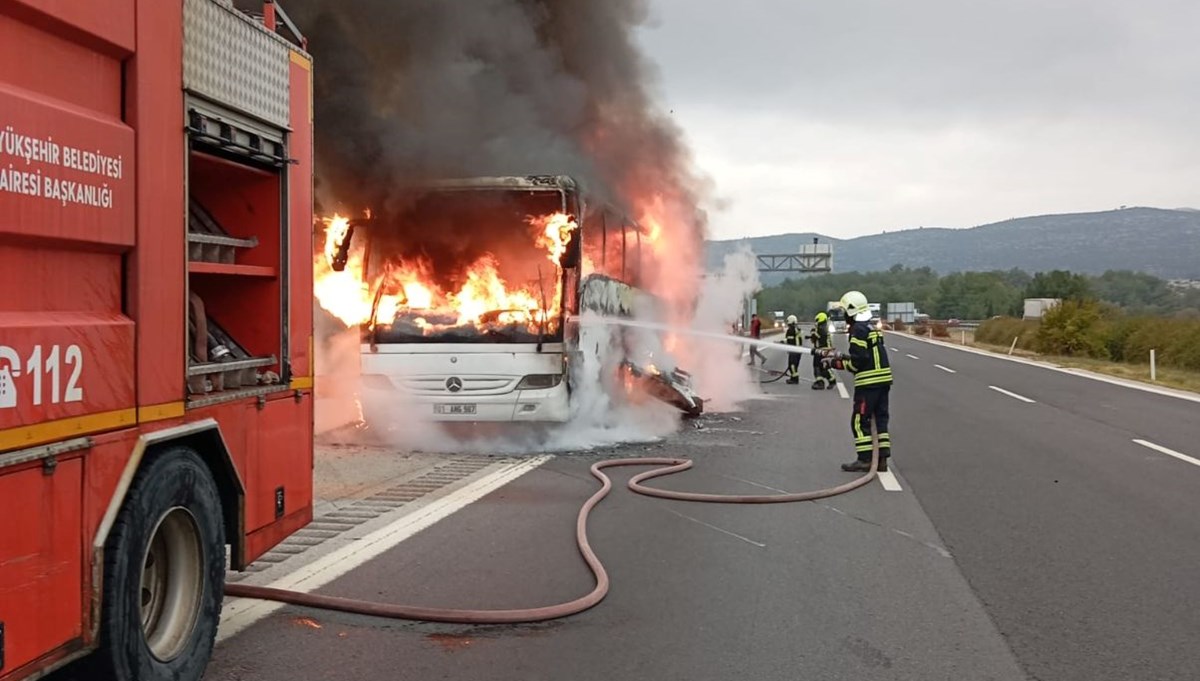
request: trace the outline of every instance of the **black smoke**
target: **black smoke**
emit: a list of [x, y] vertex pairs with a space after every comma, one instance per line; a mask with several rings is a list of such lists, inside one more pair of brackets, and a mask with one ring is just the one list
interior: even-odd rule
[[[653, 204], [669, 247], [671, 270], [694, 280], [704, 232], [704, 216], [697, 206], [706, 185], [695, 171], [679, 130], [652, 97], [654, 70], [639, 51], [633, 32], [648, 18], [646, 0], [289, 0], [283, 5], [308, 38], [314, 64], [318, 199], [323, 209], [355, 213], [369, 207], [382, 216], [400, 207], [392, 205], [401, 188], [430, 179], [487, 175], [570, 174], [639, 220]], [[665, 281], [656, 288], [676, 299], [680, 287]]]

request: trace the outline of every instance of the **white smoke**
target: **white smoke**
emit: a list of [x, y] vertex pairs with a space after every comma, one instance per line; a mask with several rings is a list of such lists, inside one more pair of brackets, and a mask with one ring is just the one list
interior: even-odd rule
[[[697, 392], [706, 399], [705, 411], [718, 413], [735, 410], [743, 402], [760, 394], [759, 384], [746, 369], [741, 358], [742, 344], [696, 338], [683, 335], [683, 345], [676, 349], [681, 365], [693, 374]], [[729, 334], [733, 325], [740, 319], [743, 306], [748, 299], [761, 288], [755, 258], [747, 246], [725, 256], [721, 269], [705, 277], [692, 322], [692, 329], [710, 333]]]

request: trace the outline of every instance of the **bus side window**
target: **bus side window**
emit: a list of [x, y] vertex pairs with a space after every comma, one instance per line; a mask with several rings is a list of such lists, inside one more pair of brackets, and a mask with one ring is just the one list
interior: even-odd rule
[[564, 276], [563, 305], [567, 315], [573, 316], [579, 314], [579, 295], [580, 269], [573, 269], [565, 271]]
[[602, 214], [594, 208], [589, 207], [585, 213], [583, 222], [580, 228], [583, 233], [583, 257], [585, 274], [590, 274], [596, 272], [604, 272], [604, 224]]

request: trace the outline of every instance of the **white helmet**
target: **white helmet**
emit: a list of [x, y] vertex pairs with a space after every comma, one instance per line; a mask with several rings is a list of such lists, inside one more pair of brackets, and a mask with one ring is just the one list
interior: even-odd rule
[[[870, 310], [868, 300], [864, 294], [858, 291], [850, 291], [843, 295], [839, 303], [849, 316], [857, 321], [864, 321], [870, 317]], [[865, 318], [859, 319], [860, 315]]]
[[797, 317], [794, 315], [789, 315], [786, 320], [786, 324], [792, 325], [796, 324], [798, 321]]

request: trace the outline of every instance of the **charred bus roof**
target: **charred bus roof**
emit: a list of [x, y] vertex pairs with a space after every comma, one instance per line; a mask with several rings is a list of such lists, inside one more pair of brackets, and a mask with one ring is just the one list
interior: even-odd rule
[[530, 175], [528, 176], [495, 176], [441, 179], [428, 181], [405, 187], [404, 191], [419, 192], [423, 191], [505, 189], [534, 190], [578, 191], [581, 185], [572, 177], [565, 175]]

